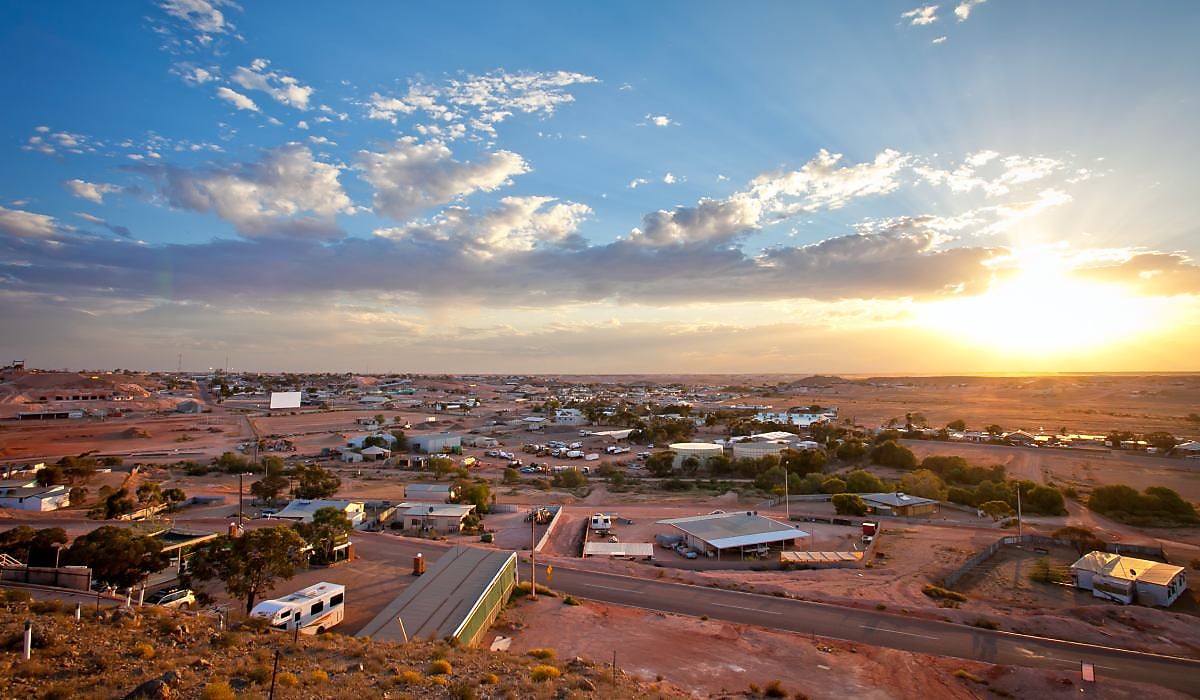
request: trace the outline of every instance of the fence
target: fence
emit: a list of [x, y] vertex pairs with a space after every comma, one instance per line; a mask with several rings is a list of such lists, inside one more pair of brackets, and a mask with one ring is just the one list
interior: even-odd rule
[[489, 513], [505, 513], [518, 512], [521, 508], [515, 504], [507, 504], [493, 503], [489, 505]]
[[533, 551], [540, 552], [548, 541], [551, 535], [558, 524], [565, 510], [564, 506], [550, 506], [551, 509], [555, 509], [555, 513], [542, 536], [536, 544]]
[[[1059, 546], [1072, 547], [1078, 546], [1075, 541], [1034, 534], [1019, 536], [1006, 536], [993, 543], [942, 579], [941, 586], [945, 588], [951, 588], [963, 578], [992, 557], [1003, 547], [1025, 544], [1041, 547]], [[1105, 550], [1111, 553], [1135, 555], [1155, 558], [1166, 561], [1165, 553], [1161, 546], [1149, 546], [1114, 543], [1105, 543]]]
[[0, 580], [9, 582], [51, 586], [76, 590], [88, 591], [91, 583], [91, 569], [87, 567], [72, 567], [66, 568], [44, 567], [16, 567], [2, 566], [0, 570]]

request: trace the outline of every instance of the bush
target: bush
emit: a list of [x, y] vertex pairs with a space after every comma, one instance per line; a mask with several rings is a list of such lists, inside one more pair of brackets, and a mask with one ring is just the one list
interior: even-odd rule
[[557, 657], [555, 650], [551, 648], [535, 648], [528, 651], [526, 655], [542, 660], [552, 660]]
[[25, 603], [32, 600], [32, 596], [28, 591], [11, 589], [3, 592], [3, 600], [7, 603]]
[[400, 672], [397, 677], [398, 683], [411, 686], [420, 684], [424, 677], [419, 673], [411, 669], [407, 669]]
[[135, 658], [146, 660], [153, 659], [156, 654], [154, 646], [146, 642], [142, 642], [134, 645], [130, 654]]
[[62, 612], [65, 606], [62, 601], [55, 599], [53, 600], [39, 600], [30, 602], [29, 606], [29, 610], [34, 613], [41, 614], [50, 614]]
[[236, 700], [236, 695], [228, 683], [222, 681], [207, 684], [204, 688], [200, 696], [201, 700]]
[[763, 696], [770, 698], [784, 698], [788, 697], [788, 692], [784, 689], [780, 680], [772, 680], [767, 684], [763, 690]]
[[835, 512], [840, 515], [851, 515], [860, 516], [865, 515], [867, 511], [867, 507], [862, 498], [855, 494], [840, 493], [832, 496], [832, 502], [835, 508]]
[[317, 669], [305, 674], [304, 681], [306, 685], [321, 685], [327, 683], [329, 679], [328, 674], [323, 670]]
[[1051, 565], [1049, 558], [1045, 557], [1040, 557], [1035, 562], [1029, 574], [1030, 580], [1036, 582], [1057, 584], [1065, 581], [1065, 577], [1063, 573]]
[[479, 683], [482, 685], [494, 685], [499, 683], [500, 679], [496, 674], [492, 673], [488, 673], [483, 675], [480, 679]]
[[442, 659], [436, 659], [429, 664], [426, 672], [428, 676], [447, 675], [452, 672], [452, 666], [449, 661]]
[[918, 462], [913, 452], [907, 448], [898, 444], [892, 440], [886, 440], [871, 450], [870, 457], [872, 462], [879, 465], [909, 470], [917, 469]]
[[531, 679], [536, 682], [543, 682], [556, 679], [560, 677], [561, 673], [558, 668], [548, 665], [538, 665], [533, 667], [531, 674]]
[[567, 595], [563, 600], [563, 604], [570, 606], [577, 606], [582, 605], [581, 601], [570, 595]]
[[999, 626], [996, 622], [986, 618], [977, 618], [972, 624], [973, 626], [984, 629], [995, 630], [999, 628]]
[[212, 645], [217, 648], [228, 649], [238, 646], [241, 640], [240, 635], [234, 632], [226, 631], [217, 635], [212, 638]]
[[253, 682], [261, 685], [269, 682], [272, 674], [272, 669], [264, 665], [258, 665], [245, 671], [246, 677]]
[[282, 672], [277, 675], [277, 683], [282, 687], [297, 687], [300, 682], [297, 676], [290, 672]]
[[483, 533], [480, 537], [480, 541], [483, 543], [490, 543], [494, 542], [494, 537], [493, 533]]
[[986, 681], [981, 677], [960, 668], [956, 670], [953, 674], [956, 678], [967, 680], [979, 684], [984, 684]]
[[922, 587], [922, 593], [933, 599], [948, 600], [956, 602], [965, 602], [968, 598], [961, 593], [931, 584], [927, 584]]

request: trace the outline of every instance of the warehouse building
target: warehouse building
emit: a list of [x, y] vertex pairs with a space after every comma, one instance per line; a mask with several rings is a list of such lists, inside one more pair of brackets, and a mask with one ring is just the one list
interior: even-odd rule
[[938, 512], [938, 501], [930, 499], [898, 492], [894, 493], [865, 493], [859, 495], [873, 513], [879, 515], [888, 515], [904, 517], [919, 517], [932, 515]]
[[457, 498], [458, 494], [456, 487], [451, 484], [422, 484], [414, 483], [405, 485], [405, 498], [409, 500], [447, 503]]
[[440, 640], [452, 637], [464, 645], [471, 646], [480, 642], [504, 605], [517, 582], [516, 553], [466, 547], [447, 552], [399, 596], [366, 625], [357, 635], [384, 641], [406, 641], [410, 639]]
[[461, 451], [462, 440], [460, 435], [444, 432], [440, 433], [412, 436], [408, 438], [409, 445], [413, 451], [421, 453], [436, 454]]
[[402, 529], [424, 533], [457, 534], [463, 530], [463, 521], [476, 509], [474, 504], [415, 503], [405, 503], [398, 507], [393, 517], [393, 523], [399, 523]]
[[673, 443], [668, 448], [675, 454], [673, 466], [677, 469], [682, 466], [683, 461], [690, 457], [698, 458], [700, 464], [704, 465], [709, 458], [723, 455], [723, 449], [721, 445], [713, 443]]
[[680, 533], [685, 544], [703, 555], [718, 558], [735, 554], [742, 558], [748, 555], [767, 556], [770, 547], [793, 544], [796, 539], [809, 537], [809, 533], [785, 523], [761, 516], [755, 512], [723, 513], [661, 520], [657, 523], [670, 525]]
[[1179, 566], [1099, 551], [1093, 551], [1078, 559], [1071, 567], [1072, 580], [1077, 588], [1092, 591], [1094, 597], [1127, 604], [1136, 602], [1147, 606], [1170, 607], [1187, 588], [1185, 569]]

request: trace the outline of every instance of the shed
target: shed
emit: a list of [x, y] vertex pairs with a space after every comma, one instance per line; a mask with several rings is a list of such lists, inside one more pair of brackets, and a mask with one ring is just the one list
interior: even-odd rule
[[759, 515], [754, 511], [725, 513], [661, 520], [657, 523], [670, 525], [682, 533], [685, 543], [708, 556], [720, 558], [722, 551], [734, 550], [743, 556], [747, 553], [765, 554], [770, 545], [782, 545], [800, 538], [808, 537], [809, 533], [785, 523]]
[[416, 452], [431, 454], [436, 454], [461, 449], [461, 435], [445, 433], [430, 434], [413, 436], [408, 439], [411, 449]]
[[408, 499], [446, 503], [452, 501], [457, 495], [457, 490], [452, 484], [407, 484], [405, 487], [405, 497]]
[[400, 523], [402, 529], [418, 531], [423, 533], [434, 532], [444, 534], [455, 534], [462, 531], [464, 519], [475, 510], [475, 504], [415, 503], [408, 503], [398, 508], [393, 516], [393, 523]]
[[935, 514], [938, 510], [938, 501], [930, 499], [898, 492], [894, 493], [881, 493], [859, 494], [863, 501], [871, 508], [874, 513], [882, 515], [892, 515], [904, 517], [916, 517]]

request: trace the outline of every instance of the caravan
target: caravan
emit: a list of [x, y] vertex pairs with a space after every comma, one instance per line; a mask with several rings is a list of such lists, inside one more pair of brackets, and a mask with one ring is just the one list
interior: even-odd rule
[[345, 586], [333, 583], [322, 582], [284, 597], [260, 602], [251, 610], [250, 617], [267, 619], [272, 628], [282, 630], [293, 630], [298, 616], [300, 631], [306, 634], [321, 634], [343, 621], [345, 610], [344, 594]]

